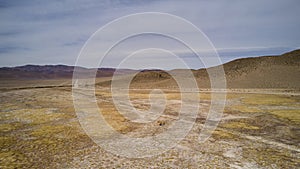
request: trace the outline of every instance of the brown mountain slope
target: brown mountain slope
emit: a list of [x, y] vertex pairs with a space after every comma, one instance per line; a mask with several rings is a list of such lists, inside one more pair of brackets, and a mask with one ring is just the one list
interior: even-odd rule
[[[300, 89], [300, 49], [277, 56], [267, 56], [247, 58], [239, 59], [226, 63], [222, 65], [226, 74], [227, 88], [273, 88], [296, 89]], [[190, 78], [181, 75], [184, 70], [172, 70], [168, 72], [160, 70], [156, 70], [154, 71], [144, 71], [137, 74], [133, 80], [131, 84], [132, 87], [151, 88], [155, 88], [159, 87], [166, 88], [176, 88], [176, 82], [168, 73], [173, 74], [176, 76], [181, 76], [181, 78]], [[213, 69], [213, 68], [206, 69], [192, 70], [200, 88], [210, 88], [210, 83], [207, 71]], [[106, 86], [110, 84], [110, 82], [106, 82]]]
[[227, 85], [230, 88], [300, 88], [300, 50], [294, 50], [296, 51], [289, 52], [279, 56], [267, 56], [261, 57], [240, 59], [224, 64], [223, 66], [226, 73]]

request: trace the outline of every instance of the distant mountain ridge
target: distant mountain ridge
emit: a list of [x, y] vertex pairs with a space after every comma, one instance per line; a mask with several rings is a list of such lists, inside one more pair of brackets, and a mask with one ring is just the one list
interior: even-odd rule
[[[0, 68], [0, 79], [18, 79], [22, 80], [33, 79], [46, 79], [67, 78], [71, 78], [73, 77], [73, 73], [75, 66], [59, 65], [23, 65], [25, 66], [10, 67], [6, 67]], [[112, 68], [98, 68], [98, 69], [97, 72], [97, 77], [111, 77], [114, 73], [116, 69]], [[90, 68], [92, 69], [81, 67], [76, 67], [78, 71], [82, 72], [83, 73], [88, 73], [92, 71], [95, 71], [96, 68]], [[123, 69], [118, 71], [120, 74], [125, 73], [123, 74], [135, 72], [134, 70], [127, 69]]]
[[[226, 75], [227, 87], [230, 88], [295, 88], [300, 89], [300, 49], [276, 56], [267, 56], [255, 57], [238, 59], [218, 66], [223, 66]], [[46, 65], [42, 66], [36, 65], [24, 65], [26, 66], [10, 67], [6, 67], [0, 68], [0, 79], [45, 79], [68, 78], [72, 78], [73, 74], [74, 66], [58, 65]], [[159, 87], [171, 87], [176, 85], [176, 83], [169, 73], [180, 74], [180, 70], [162, 71], [164, 70], [148, 70], [146, 69], [137, 74], [132, 81], [132, 86], [140, 87], [144, 85], [149, 86], [149, 85]], [[210, 88], [209, 76], [206, 71], [213, 68], [204, 69], [192, 70], [193, 73], [197, 80], [199, 88], [200, 87]], [[111, 68], [97, 68], [97, 77], [111, 77], [117, 69]], [[124, 75], [139, 72], [136, 70], [126, 69], [118, 70], [118, 74]], [[96, 70], [80, 67], [76, 68], [83, 73], [87, 73]], [[109, 81], [97, 85], [103, 85], [107, 86], [111, 83]]]

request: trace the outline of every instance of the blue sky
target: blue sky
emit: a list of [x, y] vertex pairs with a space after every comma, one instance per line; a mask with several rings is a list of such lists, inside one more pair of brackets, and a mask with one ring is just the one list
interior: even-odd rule
[[[83, 1], [73, 0], [67, 0], [63, 1], [59, 0], [47, 1], [30, 0], [26, 1], [22, 0], [0, 0], [0, 66], [13, 66], [29, 64], [61, 64], [74, 65], [79, 52], [88, 38], [101, 27], [113, 20], [126, 15], [141, 12], [161, 12], [173, 14], [189, 20], [191, 22], [204, 32], [217, 49], [223, 62], [243, 57], [280, 54], [295, 49], [300, 48], [300, 24], [299, 20], [300, 12], [300, 1], [296, 0], [254, 0], [250, 1], [228, 0], [214, 0], [216, 1], [202, 0], [194, 1], [190, 0], [184, 1], [178, 0], [157, 0], [153, 1], [139, 0], [120, 0], [116, 1], [112, 0], [87, 0]], [[194, 62], [192, 54], [188, 53], [181, 54], [181, 58], [182, 56], [192, 69], [202, 67], [200, 64]], [[105, 67], [112, 67], [114, 61], [113, 57], [107, 59]], [[157, 59], [155, 56], [145, 55], [145, 57], [155, 63]], [[142, 45], [146, 38], [141, 37], [137, 43]], [[165, 61], [172, 62], [172, 59], [168, 57]], [[176, 68], [169, 65], [166, 69]], [[141, 68], [133, 65], [132, 68]], [[120, 51], [116, 56], [121, 55]], [[173, 50], [176, 51], [175, 45]]]

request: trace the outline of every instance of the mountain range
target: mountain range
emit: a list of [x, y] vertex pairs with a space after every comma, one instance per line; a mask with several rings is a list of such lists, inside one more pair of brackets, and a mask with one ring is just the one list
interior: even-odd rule
[[[279, 55], [275, 56], [265, 56], [244, 58], [231, 61], [222, 65], [217, 67], [223, 66], [225, 72], [227, 87], [230, 88], [269, 88], [300, 89], [300, 49]], [[70, 79], [73, 75], [74, 66], [58, 65], [24, 65], [26, 66], [10, 67], [6, 67], [0, 68], [0, 80], [4, 81], [13, 79], [14, 80], [58, 79]], [[119, 75], [128, 75], [133, 73], [137, 73], [132, 82], [132, 86], [139, 87], [169, 87], [176, 86], [176, 82], [169, 73], [180, 74], [181, 70], [177, 69], [169, 71], [159, 70], [142, 70], [122, 69], [117, 71]], [[209, 77], [207, 71], [214, 67], [205, 69], [191, 70], [198, 83], [198, 87], [208, 88], [210, 85]], [[97, 78], [106, 77], [112, 77], [116, 70], [113, 68], [97, 68]], [[96, 70], [80, 67], [77, 68], [83, 73], [87, 73]], [[99, 83], [98, 85], [102, 86], [106, 86], [110, 85], [110, 80]]]

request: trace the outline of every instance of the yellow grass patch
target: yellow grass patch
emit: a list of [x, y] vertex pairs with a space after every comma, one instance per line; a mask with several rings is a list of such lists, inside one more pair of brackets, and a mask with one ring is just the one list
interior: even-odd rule
[[12, 145], [15, 144], [15, 139], [13, 137], [5, 136], [0, 136], [0, 148], [3, 149], [7, 148]]
[[129, 123], [129, 119], [128, 121], [124, 116], [120, 114], [117, 110], [112, 104], [105, 103], [101, 103], [100, 102], [99, 107], [103, 116], [108, 124], [110, 125], [116, 130], [120, 132], [125, 132], [125, 133], [132, 130], [133, 129], [132, 124], [133, 123]]
[[213, 132], [213, 136], [218, 139], [231, 139], [235, 137], [234, 135], [228, 132], [223, 131], [219, 130], [216, 130]]
[[22, 160], [23, 161], [25, 157], [23, 154], [16, 152], [10, 151], [6, 151], [4, 152], [0, 152], [0, 159], [1, 163], [0, 164], [0, 168], [4, 167], [13, 168], [22, 168], [23, 164]]
[[287, 119], [294, 122], [300, 122], [300, 110], [298, 109], [291, 109], [287, 110], [271, 110], [268, 112], [274, 115], [275, 115], [280, 118]]
[[48, 122], [56, 120], [69, 118], [70, 116], [63, 113], [53, 112], [52, 110], [45, 108], [42, 108], [38, 109], [23, 109], [17, 110], [10, 112], [11, 118], [17, 121], [22, 122], [27, 122], [33, 124], [39, 124]]
[[67, 127], [62, 125], [44, 125], [33, 131], [32, 132], [31, 134], [34, 136], [39, 137], [49, 137], [62, 132], [66, 130]]
[[251, 106], [241, 105], [233, 105], [228, 107], [232, 110], [248, 113], [257, 113], [262, 111], [259, 109], [259, 108]]
[[15, 130], [18, 128], [19, 128], [23, 125], [19, 123], [2, 123], [4, 124], [0, 124], [0, 131], [3, 132], [7, 132]]
[[296, 100], [289, 98], [285, 96], [277, 95], [272, 95], [268, 94], [264, 95], [256, 94], [250, 94], [252, 95], [248, 95], [246, 98], [242, 99], [242, 101], [244, 104], [259, 105], [274, 105], [291, 104], [297, 102]]
[[219, 100], [223, 100], [224, 98], [227, 99], [236, 99], [241, 97], [242, 96], [241, 94], [233, 93], [219, 93], [215, 92], [217, 93], [200, 92], [199, 95], [200, 95], [200, 99], [203, 100], [211, 100], [213, 95], [214, 98], [213, 99]]
[[230, 123], [226, 123], [222, 125], [222, 126], [226, 128], [237, 129], [235, 128], [245, 129], [256, 130], [260, 129], [259, 127], [250, 125], [242, 122], [228, 122]]

